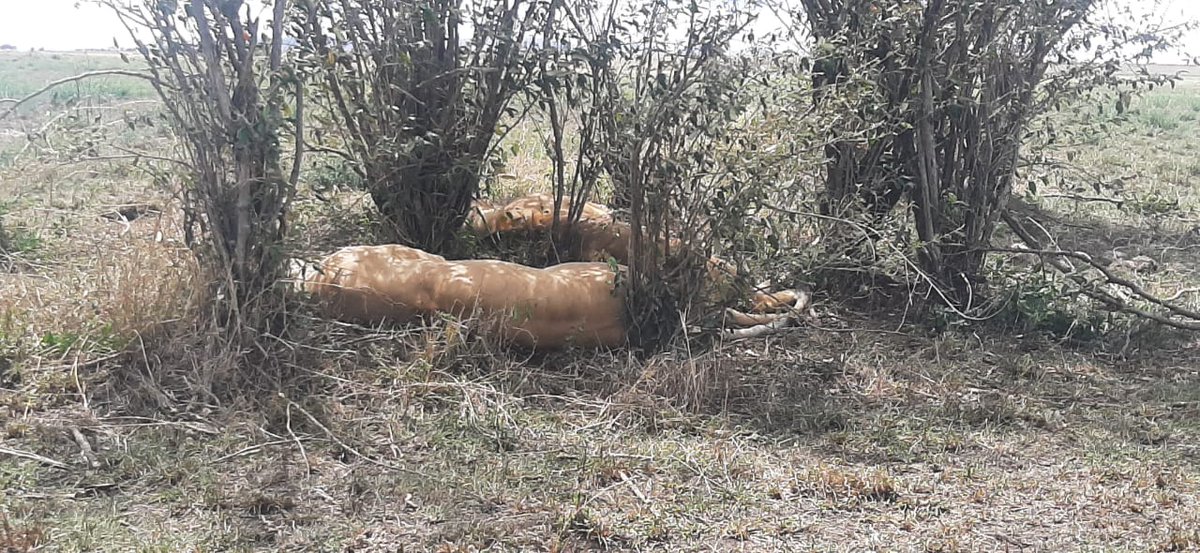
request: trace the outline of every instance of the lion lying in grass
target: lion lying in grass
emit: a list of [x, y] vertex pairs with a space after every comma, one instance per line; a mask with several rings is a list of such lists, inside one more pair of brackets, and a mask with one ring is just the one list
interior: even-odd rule
[[[554, 197], [546, 194], [530, 194], [499, 204], [485, 200], [476, 200], [468, 219], [468, 225], [476, 236], [481, 238], [493, 235], [519, 232], [542, 233], [551, 231], [554, 218]], [[632, 230], [630, 224], [617, 221], [608, 206], [587, 201], [576, 224], [581, 244], [580, 261], [606, 261], [610, 258], [620, 265], [628, 265], [630, 260]], [[750, 318], [736, 311], [727, 313], [736, 325], [751, 326], [775, 321], [760, 314], [786, 311], [801, 301], [808, 302], [807, 292], [792, 290], [773, 292], [764, 291], [765, 286], [759, 285], [753, 297], [751, 312], [760, 315]], [[739, 275], [736, 266], [713, 255], [708, 261], [708, 276], [711, 289], [727, 288]], [[569, 198], [564, 198], [558, 211], [560, 221], [567, 221], [572, 203]], [[674, 249], [680, 248], [680, 240], [672, 239], [669, 244]]]
[[[535, 268], [497, 260], [473, 260], [453, 261], [413, 248], [397, 245], [346, 247], [323, 259], [318, 271], [300, 283], [301, 288], [316, 298], [325, 315], [342, 320], [364, 323], [406, 322], [440, 313], [478, 318], [481, 332], [530, 348], [553, 349], [569, 346], [618, 348], [627, 344], [623, 289], [616, 269], [604, 262], [570, 262], [546, 268]], [[808, 307], [809, 295], [802, 291], [786, 291], [775, 295], [761, 294], [755, 298], [756, 310], [786, 310], [782, 313], [746, 313], [730, 310], [730, 321], [755, 335], [781, 326], [799, 311]]]
[[[466, 224], [476, 236], [482, 238], [494, 235], [518, 232], [535, 233], [546, 233], [551, 230], [554, 218], [554, 197], [544, 194], [535, 194], [517, 198], [501, 205], [478, 199], [473, 205]], [[580, 261], [606, 261], [611, 257], [621, 266], [629, 263], [631, 230], [630, 225], [616, 220], [608, 207], [594, 202], [586, 202], [575, 227], [580, 240]], [[572, 204], [570, 199], [564, 198], [559, 210], [559, 220], [566, 222]]]

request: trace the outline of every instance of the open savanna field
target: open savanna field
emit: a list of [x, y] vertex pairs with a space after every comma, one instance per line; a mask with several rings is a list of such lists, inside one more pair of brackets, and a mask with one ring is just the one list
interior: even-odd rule
[[[233, 402], [195, 393], [221, 382], [220, 362], [147, 373], [175, 321], [196, 307], [196, 271], [183, 239], [171, 163], [145, 156], [171, 157], [171, 132], [153, 117], [158, 105], [146, 84], [119, 77], [103, 77], [63, 86], [0, 122], [0, 214], [11, 252], [0, 263], [0, 551], [796, 551], [1200, 551], [1200, 339], [1153, 328], [1092, 336], [1035, 304], [1039, 269], [997, 256], [996, 263], [1031, 288], [1027, 309], [1047, 314], [1045, 325], [1018, 331], [1000, 324], [954, 325], [939, 330], [911, 322], [903, 310], [871, 310], [818, 290], [816, 319], [780, 335], [663, 353], [641, 361], [623, 352], [523, 356], [463, 339], [452, 321], [426, 328], [368, 329], [322, 321], [300, 306], [288, 321], [298, 330], [292, 375], [261, 374], [261, 388], [219, 393]], [[1109, 258], [1147, 256], [1155, 264], [1129, 272], [1143, 287], [1195, 304], [1200, 264], [1200, 79], [1135, 99], [1125, 121], [1100, 138], [1063, 139], [1052, 153], [1071, 164], [1065, 184], [1050, 179], [1020, 207], [1060, 237], [1062, 247]], [[371, 239], [369, 198], [353, 188], [334, 191], [341, 174], [315, 157], [303, 176], [290, 247], [309, 257]], [[0, 54], [0, 98], [20, 98], [53, 80], [90, 70], [126, 66], [118, 56], [42, 53]], [[506, 176], [495, 185], [513, 193], [546, 190], [538, 130], [525, 128], [508, 136]]]

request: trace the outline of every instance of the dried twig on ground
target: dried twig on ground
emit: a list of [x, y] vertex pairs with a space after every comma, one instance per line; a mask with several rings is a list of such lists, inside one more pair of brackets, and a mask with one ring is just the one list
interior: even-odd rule
[[47, 457], [32, 453], [0, 446], [0, 454], [37, 461], [38, 462], [57, 469], [66, 469], [70, 467], [67, 464]]
[[70, 430], [73, 438], [80, 448], [81, 457], [85, 459], [89, 466], [93, 468], [99, 468], [100, 464], [96, 458], [94, 450], [88, 440], [77, 427], [72, 427]]

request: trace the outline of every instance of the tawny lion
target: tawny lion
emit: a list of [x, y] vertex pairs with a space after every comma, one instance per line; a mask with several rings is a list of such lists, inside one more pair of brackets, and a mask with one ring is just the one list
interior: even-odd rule
[[[554, 197], [544, 194], [534, 194], [514, 199], [506, 203], [498, 204], [478, 199], [473, 205], [466, 223], [477, 237], [481, 237], [514, 232], [550, 232], [554, 218]], [[629, 264], [631, 228], [628, 223], [617, 221], [608, 207], [594, 202], [586, 202], [575, 227], [580, 240], [580, 261], [605, 261], [610, 257], [623, 266]], [[560, 221], [567, 220], [573, 202], [565, 197], [558, 212]]]
[[[385, 321], [404, 322], [439, 313], [480, 317], [483, 332], [530, 348], [551, 349], [569, 346], [617, 348], [627, 343], [627, 331], [623, 318], [624, 298], [617, 272], [608, 263], [592, 262], [566, 263], [542, 269], [496, 260], [449, 261], [440, 256], [400, 245], [346, 247], [324, 259], [316, 273], [301, 282], [301, 288], [314, 296], [327, 316], [352, 322], [373, 323]], [[797, 312], [807, 307], [811, 296], [805, 291], [785, 291], [775, 295], [761, 294], [755, 297], [755, 308], [764, 311], [784, 309], [788, 312], [748, 314], [730, 310], [732, 323], [749, 328], [732, 336], [760, 334], [780, 326]]]
[[[513, 232], [550, 232], [554, 217], [554, 197], [546, 194], [530, 194], [499, 204], [485, 200], [475, 200], [467, 223], [476, 235], [482, 237]], [[630, 224], [617, 221], [608, 207], [594, 202], [587, 202], [581, 212], [576, 227], [580, 237], [581, 258], [573, 261], [606, 261], [610, 258], [620, 265], [628, 265], [630, 260], [632, 231]], [[769, 313], [786, 310], [801, 300], [801, 292], [794, 290], [767, 293], [764, 285], [758, 285], [752, 301], [751, 313]], [[728, 287], [738, 276], [737, 266], [713, 255], [708, 261], [708, 277], [712, 288]], [[566, 221], [572, 202], [564, 197], [559, 210], [559, 220]], [[730, 313], [731, 318], [744, 326], [756, 324], [738, 314]], [[680, 247], [679, 239], [671, 239], [672, 249]]]

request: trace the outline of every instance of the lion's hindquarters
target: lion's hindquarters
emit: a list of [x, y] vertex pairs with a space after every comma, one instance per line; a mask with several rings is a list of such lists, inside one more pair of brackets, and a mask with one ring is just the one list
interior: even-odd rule
[[307, 286], [320, 303], [327, 316], [349, 321], [375, 323], [384, 321], [407, 322], [420, 315], [446, 314], [473, 319], [483, 332], [530, 347], [560, 347], [568, 344], [617, 346], [625, 340], [621, 319], [622, 300], [614, 294], [612, 270], [604, 263], [570, 263], [543, 270], [496, 260], [451, 261], [417, 250], [394, 245], [345, 248], [327, 258]]
[[465, 294], [474, 294], [473, 303], [479, 317], [486, 319], [485, 324], [497, 334], [522, 345], [533, 347], [560, 347], [570, 344], [592, 346], [599, 345], [616, 346], [624, 341], [624, 331], [620, 317], [621, 301], [612, 294], [612, 278], [605, 278], [603, 271], [611, 272], [606, 265], [597, 263], [570, 263], [545, 269], [539, 269], [498, 261], [463, 261], [468, 273], [472, 275], [469, 285], [458, 289], [454, 297], [466, 303]]

